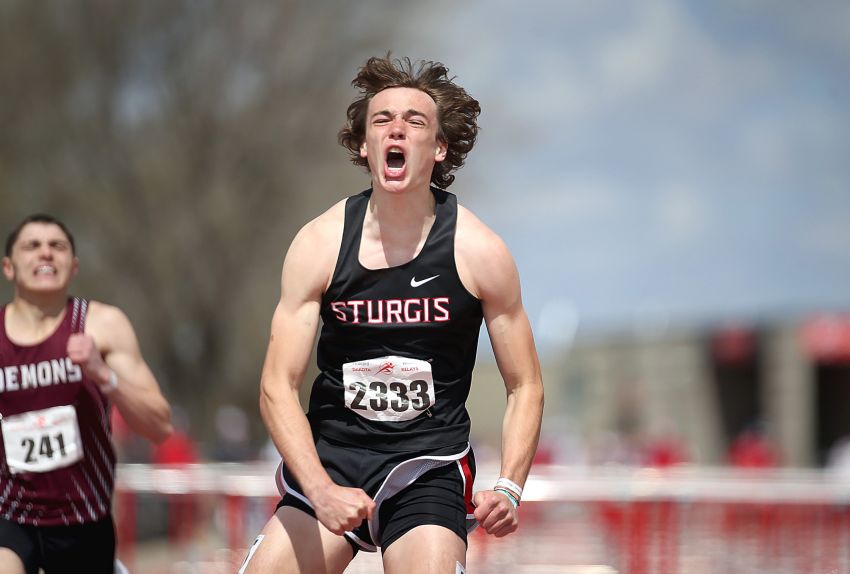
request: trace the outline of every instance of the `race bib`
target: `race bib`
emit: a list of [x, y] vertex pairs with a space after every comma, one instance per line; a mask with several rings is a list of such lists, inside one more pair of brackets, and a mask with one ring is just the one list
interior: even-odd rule
[[1, 422], [7, 465], [13, 474], [24, 472], [46, 472], [71, 465], [82, 459], [83, 453], [76, 410], [71, 404], [3, 417]]
[[433, 380], [430, 362], [415, 359], [390, 356], [343, 364], [343, 380], [345, 388], [345, 406], [364, 418], [376, 421], [397, 422], [410, 420], [417, 417], [434, 405], [435, 397]]

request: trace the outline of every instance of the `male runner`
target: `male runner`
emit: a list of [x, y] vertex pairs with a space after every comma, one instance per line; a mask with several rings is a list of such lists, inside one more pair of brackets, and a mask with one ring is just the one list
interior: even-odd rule
[[[361, 96], [348, 107], [348, 122], [340, 133], [340, 143], [351, 152], [353, 163], [369, 168], [372, 188], [338, 203], [298, 232], [283, 264], [281, 297], [272, 321], [271, 336], [261, 382], [260, 411], [283, 460], [277, 479], [284, 498], [252, 547], [240, 573], [342, 572], [357, 551], [382, 549], [384, 570], [393, 573], [464, 571], [467, 527], [477, 520], [488, 533], [502, 537], [518, 528], [517, 508], [537, 444], [543, 405], [543, 388], [530, 326], [521, 300], [518, 273], [504, 242], [445, 191], [475, 142], [479, 104], [449, 78], [442, 63], [370, 58], [353, 81]], [[470, 423], [466, 407], [482, 318], [486, 323], [508, 396], [503, 426], [501, 477], [493, 489], [472, 494], [474, 463], [468, 441]], [[321, 316], [323, 324], [318, 347], [319, 375], [314, 384], [306, 417], [297, 397]]]
[[8, 236], [2, 261], [4, 277], [14, 284], [14, 300], [0, 308], [0, 430], [0, 572], [5, 574], [70, 573], [112, 574], [115, 567], [115, 536], [111, 513], [115, 460], [108, 413], [114, 403], [133, 430], [155, 442], [163, 441], [171, 431], [169, 407], [140, 352], [132, 325], [118, 308], [69, 296], [69, 285], [79, 269], [73, 237], [64, 224], [49, 215], [38, 214], [25, 218]]

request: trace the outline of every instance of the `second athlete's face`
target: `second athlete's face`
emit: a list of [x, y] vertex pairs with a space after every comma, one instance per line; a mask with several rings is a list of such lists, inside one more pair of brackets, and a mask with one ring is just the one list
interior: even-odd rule
[[368, 107], [365, 139], [360, 149], [360, 155], [367, 159], [374, 184], [388, 191], [397, 192], [429, 185], [435, 162], [444, 161], [446, 154], [446, 144], [438, 140], [438, 121], [436, 103], [427, 93], [413, 88], [388, 88], [376, 94], [371, 100]]
[[66, 290], [70, 282], [78, 271], [78, 261], [74, 255], [70, 241], [59, 226], [51, 223], [32, 222], [25, 225], [21, 230], [12, 248], [10, 256], [3, 258], [3, 273], [8, 280], [14, 283], [17, 290], [46, 293]]

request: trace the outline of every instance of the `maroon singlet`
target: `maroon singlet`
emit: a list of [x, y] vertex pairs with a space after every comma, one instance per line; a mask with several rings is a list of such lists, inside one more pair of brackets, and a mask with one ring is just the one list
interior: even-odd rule
[[[77, 298], [69, 298], [64, 317], [55, 332], [39, 344], [24, 347], [9, 340], [5, 326], [5, 306], [0, 308], [0, 414], [2, 418], [3, 439], [0, 443], [0, 518], [36, 526], [56, 526], [94, 522], [108, 516], [114, 483], [115, 456], [108, 417], [110, 405], [94, 383], [83, 375], [81, 369], [68, 358], [66, 348], [70, 334], [84, 332], [88, 301]], [[54, 468], [64, 456], [72, 460], [67, 451], [78, 429], [76, 444], [80, 459], [68, 465]], [[61, 420], [61, 425], [40, 433], [41, 413], [45, 413], [44, 420]], [[28, 429], [14, 431], [17, 420], [29, 416]], [[67, 413], [76, 413], [76, 426], [68, 433]], [[30, 462], [36, 470], [12, 470], [11, 466]], [[7, 447], [17, 450], [15, 455], [7, 453]], [[36, 412], [36, 416], [21, 414]], [[22, 459], [25, 463], [11, 462]]]

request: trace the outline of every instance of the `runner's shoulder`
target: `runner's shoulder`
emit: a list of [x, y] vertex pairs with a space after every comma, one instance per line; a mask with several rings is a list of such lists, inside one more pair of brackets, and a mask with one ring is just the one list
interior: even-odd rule
[[324, 212], [304, 225], [298, 232], [292, 243], [291, 249], [320, 250], [334, 245], [338, 246], [342, 236], [345, 212], [345, 200], [341, 200]]
[[283, 268], [283, 281], [291, 287], [285, 291], [292, 292], [292, 285], [299, 285], [307, 289], [307, 297], [318, 296], [327, 286], [331, 278], [338, 256], [344, 224], [345, 200], [336, 204], [301, 228], [293, 240], [286, 255]]
[[457, 253], [462, 257], [474, 261], [492, 261], [492, 257], [511, 259], [508, 248], [500, 236], [482, 221], [472, 212], [463, 206], [458, 205], [458, 215], [455, 244]]
[[89, 304], [86, 321], [87, 327], [101, 327], [106, 330], [113, 328], [122, 326], [129, 321], [125, 313], [119, 307], [92, 299]]
[[85, 333], [94, 337], [99, 350], [103, 353], [131, 344], [135, 337], [134, 330], [129, 318], [120, 307], [96, 301], [90, 301], [86, 320]]
[[517, 288], [517, 271], [512, 255], [502, 238], [467, 209], [459, 207], [455, 246], [456, 263], [460, 277], [469, 292], [483, 301], [493, 301], [515, 292]]

